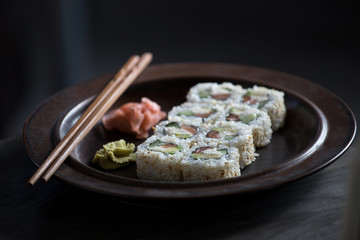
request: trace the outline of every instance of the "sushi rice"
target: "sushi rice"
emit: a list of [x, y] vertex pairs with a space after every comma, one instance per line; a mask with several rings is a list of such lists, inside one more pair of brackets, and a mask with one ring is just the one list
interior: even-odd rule
[[239, 153], [237, 148], [224, 145], [215, 141], [206, 143], [199, 141], [196, 145], [189, 149], [185, 159], [183, 159], [180, 163], [184, 181], [194, 181], [215, 180], [220, 179], [240, 176], [241, 172], [239, 163], [238, 159], [239, 157]]

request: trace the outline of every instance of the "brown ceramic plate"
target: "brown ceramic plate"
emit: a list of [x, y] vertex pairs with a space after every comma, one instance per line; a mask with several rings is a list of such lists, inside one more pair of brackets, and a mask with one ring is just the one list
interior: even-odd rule
[[[199, 82], [209, 81], [220, 82], [227, 81], [249, 87], [255, 84], [285, 91], [288, 114], [285, 126], [273, 135], [271, 143], [264, 148], [257, 150], [260, 155], [255, 162], [242, 171], [242, 176], [230, 179], [204, 182], [186, 183], [169, 183], [148, 181], [137, 179], [135, 165], [112, 171], [104, 171], [90, 163], [95, 152], [105, 143], [122, 138], [137, 144], [141, 142], [131, 136], [117, 132], [106, 132], [101, 124], [97, 124], [54, 175], [59, 179], [80, 188], [120, 198], [147, 199], [194, 199], [250, 193], [272, 188], [302, 177], [322, 168], [335, 160], [350, 146], [356, 131], [356, 123], [352, 112], [342, 100], [322, 87], [311, 82], [295, 76], [270, 70], [240, 65], [196, 63], [150, 66], [117, 102], [114, 107], [130, 101], [140, 101], [141, 97], [145, 96], [159, 103], [166, 112], [174, 106], [184, 102], [188, 88]], [[25, 123], [23, 135], [27, 152], [36, 165], [40, 165], [46, 158], [59, 140], [74, 123], [95, 94], [99, 92], [112, 75], [97, 78], [66, 89], [56, 94], [42, 104], [29, 118]]]

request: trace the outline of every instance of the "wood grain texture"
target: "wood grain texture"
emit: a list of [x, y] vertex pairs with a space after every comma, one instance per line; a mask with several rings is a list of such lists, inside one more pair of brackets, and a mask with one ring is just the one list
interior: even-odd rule
[[20, 135], [0, 142], [0, 182], [1, 186], [0, 197], [0, 239], [65, 239], [70, 237], [74, 239], [210, 239], [303, 239], [340, 239], [343, 235], [346, 202], [349, 189], [350, 168], [354, 158], [359, 153], [359, 143], [357, 139], [346, 153], [338, 160], [326, 168], [307, 177], [295, 181], [269, 191], [247, 197], [243, 196], [211, 200], [203, 202], [203, 207], [192, 208], [191, 201], [188, 209], [178, 209], [156, 208], [132, 205], [98, 194], [80, 190], [59, 182], [54, 178], [46, 184], [40, 184], [30, 189], [26, 184], [27, 180], [36, 168], [30, 159], [26, 156]]

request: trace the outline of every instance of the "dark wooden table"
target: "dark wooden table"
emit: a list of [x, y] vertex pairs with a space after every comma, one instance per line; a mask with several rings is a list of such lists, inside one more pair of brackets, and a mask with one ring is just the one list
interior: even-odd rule
[[[348, 151], [331, 165], [311, 175], [268, 191], [246, 197], [234, 197], [218, 200], [203, 201], [203, 207], [189, 203], [188, 208], [165, 208], [131, 204], [69, 186], [53, 178], [46, 184], [40, 183], [31, 188], [26, 185], [27, 181], [37, 168], [27, 156], [24, 149], [21, 135], [0, 141], [0, 239], [258, 239], [303, 239], [343, 239], [345, 230], [349, 233], [351, 225], [348, 220], [355, 216], [346, 214], [351, 200], [355, 201], [353, 191], [350, 187], [350, 181], [355, 160], [359, 155], [360, 144], [357, 137]], [[355, 210], [351, 205], [351, 214]]]

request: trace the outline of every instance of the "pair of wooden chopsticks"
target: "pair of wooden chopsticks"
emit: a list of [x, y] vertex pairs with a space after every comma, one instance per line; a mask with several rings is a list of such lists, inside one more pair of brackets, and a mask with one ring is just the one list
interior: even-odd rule
[[74, 149], [93, 127], [109, 109], [122, 94], [140, 74], [150, 63], [152, 60], [152, 53], [145, 53], [140, 57], [137, 55], [133, 55], [109, 82], [87, 109], [84, 113], [51, 153], [48, 157], [29, 180], [28, 183], [32, 187], [41, 177], [46, 183], [49, 179], [66, 159]]

